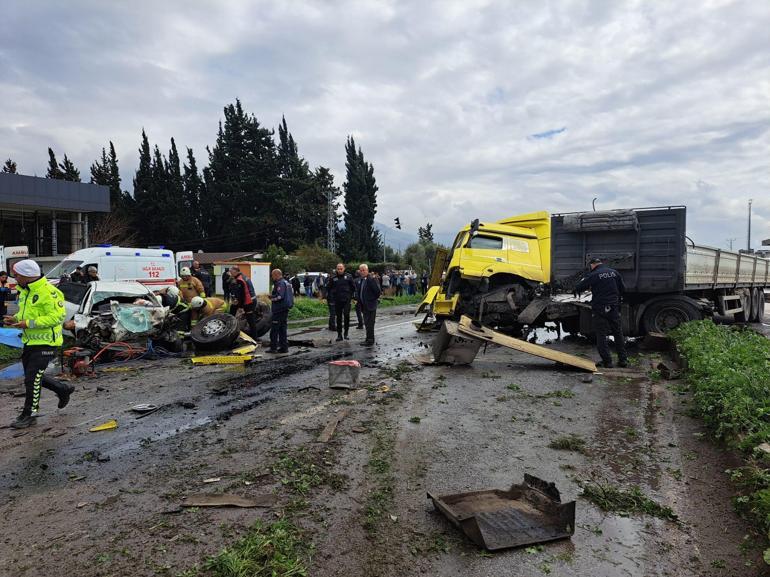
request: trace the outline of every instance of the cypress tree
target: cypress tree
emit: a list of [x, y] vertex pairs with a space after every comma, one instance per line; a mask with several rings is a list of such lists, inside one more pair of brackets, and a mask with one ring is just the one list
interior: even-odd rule
[[202, 226], [201, 199], [204, 195], [203, 188], [203, 181], [199, 173], [195, 157], [191, 148], [187, 148], [187, 160], [183, 167], [183, 175], [184, 203], [188, 221], [195, 233], [196, 234], [190, 236], [202, 237]]
[[48, 150], [49, 160], [46, 178], [53, 179], [63, 179], [63, 173], [58, 164], [55, 154], [49, 146]]
[[374, 220], [377, 206], [376, 195], [378, 189], [372, 165], [366, 161], [360, 146], [357, 150], [353, 137], [349, 136], [346, 143], [346, 181], [343, 185], [345, 193], [345, 229], [341, 236], [341, 251], [346, 260], [362, 259], [367, 260], [377, 260], [380, 251], [381, 243], [379, 234], [374, 228]]
[[133, 216], [134, 226], [142, 243], [149, 243], [152, 235], [152, 229], [148, 218], [154, 210], [152, 203], [153, 192], [152, 161], [149, 142], [146, 132], [142, 129], [142, 139], [139, 150], [139, 164], [133, 182]]
[[179, 157], [174, 138], [171, 138], [171, 146], [167, 164], [166, 185], [163, 204], [165, 208], [167, 242], [173, 244], [182, 240], [189, 235], [187, 230], [188, 218], [186, 210], [184, 186]]
[[60, 165], [62, 175], [62, 179], [73, 182], [81, 182], [80, 173], [78, 169], [74, 165], [65, 153], [62, 163]]
[[2, 169], [2, 173], [6, 173], [17, 174], [17, 164], [10, 157], [5, 162]]

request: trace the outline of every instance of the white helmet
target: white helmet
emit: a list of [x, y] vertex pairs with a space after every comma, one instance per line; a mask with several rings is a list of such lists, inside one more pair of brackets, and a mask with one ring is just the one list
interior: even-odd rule
[[183, 267], [180, 272], [180, 276], [184, 277], [185, 276], [191, 276], [191, 271], [189, 267]]
[[167, 290], [167, 294], [173, 297], [179, 297], [180, 291], [178, 287], [176, 286], [169, 286]]
[[198, 296], [194, 296], [191, 300], [190, 304], [193, 309], [203, 308], [205, 305], [205, 301], [202, 297]]

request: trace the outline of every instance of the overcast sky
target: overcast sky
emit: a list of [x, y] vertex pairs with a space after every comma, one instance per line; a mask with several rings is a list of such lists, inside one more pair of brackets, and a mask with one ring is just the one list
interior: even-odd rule
[[238, 98], [265, 126], [276, 127], [283, 113], [308, 163], [332, 167], [339, 185], [344, 181], [344, 141], [352, 133], [373, 165], [380, 190], [377, 220], [390, 225], [397, 215], [407, 230], [432, 221], [436, 230], [449, 236], [474, 217], [490, 221], [521, 212], [587, 210], [597, 196], [597, 209], [686, 203], [689, 229], [696, 242], [726, 247], [728, 238], [745, 247], [748, 198], [754, 198], [753, 243], [770, 236], [770, 4], [767, 0], [646, 2], [620, 0], [381, 2], [109, 1], [11, 1], [3, 2], [0, 36], [0, 155], [16, 159], [21, 173], [44, 175], [50, 145], [61, 159], [65, 151], [87, 177], [89, 165], [110, 139], [115, 143], [126, 188], [130, 189], [142, 127], [166, 151], [173, 135], [179, 147], [191, 146], [203, 165], [224, 106]]

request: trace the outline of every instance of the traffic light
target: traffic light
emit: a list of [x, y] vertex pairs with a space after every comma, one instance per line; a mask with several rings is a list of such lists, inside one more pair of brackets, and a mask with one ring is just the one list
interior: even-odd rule
[[400, 219], [397, 216], [394, 220], [396, 229], [402, 230], [401, 229]]

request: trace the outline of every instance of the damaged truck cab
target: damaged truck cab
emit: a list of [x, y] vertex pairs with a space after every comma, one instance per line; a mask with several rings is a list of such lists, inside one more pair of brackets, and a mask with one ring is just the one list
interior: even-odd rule
[[459, 232], [450, 251], [443, 259], [437, 254], [430, 288], [418, 311], [430, 309], [438, 322], [467, 315], [485, 325], [510, 334], [517, 334], [524, 327], [537, 327], [549, 322], [558, 322], [566, 332], [588, 334], [593, 332], [590, 307], [585, 298], [573, 298], [572, 291], [587, 270], [590, 259], [598, 258], [623, 275], [626, 289], [621, 306], [621, 316], [625, 334], [631, 336], [669, 330], [685, 322], [716, 314], [742, 322], [761, 322], [764, 317], [765, 288], [770, 287], [770, 261], [756, 256], [697, 245], [686, 236], [686, 206], [667, 206], [558, 214], [537, 212], [485, 223], [475, 220]]
[[548, 294], [551, 266], [550, 215], [542, 211], [508, 218], [497, 222], [485, 223], [475, 220], [459, 232], [446, 259], [444, 277], [441, 285], [430, 287], [421, 307], [432, 305], [434, 314], [439, 318], [458, 318], [463, 314], [480, 319], [486, 324], [514, 330], [520, 326], [517, 312], [521, 312], [533, 301]]

